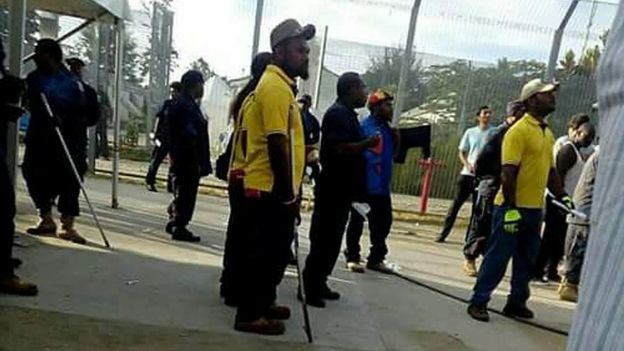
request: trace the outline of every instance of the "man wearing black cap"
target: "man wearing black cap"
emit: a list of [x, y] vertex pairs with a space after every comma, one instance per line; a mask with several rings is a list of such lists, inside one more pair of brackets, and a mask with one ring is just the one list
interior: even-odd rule
[[301, 105], [301, 109], [304, 131], [304, 135], [306, 150], [306, 163], [307, 167], [310, 171], [310, 178], [315, 180], [319, 173], [320, 169], [318, 162], [319, 157], [318, 152], [318, 148], [320, 140], [320, 132], [321, 134], [320, 125], [318, 119], [312, 114], [310, 110], [312, 106], [312, 97], [306, 93], [298, 100]]
[[209, 175], [212, 171], [210, 161], [209, 144], [207, 122], [203, 115], [197, 101], [203, 97], [204, 78], [200, 72], [191, 69], [183, 75], [181, 81], [182, 89], [178, 98], [174, 101], [166, 112], [166, 121], [169, 127], [170, 153], [172, 165], [171, 169], [174, 175], [173, 185], [174, 189], [174, 197], [168, 209], [170, 219], [165, 230], [171, 235], [173, 240], [196, 242], [200, 241], [200, 237], [194, 235], [186, 227], [192, 218], [196, 201], [200, 178]]
[[[145, 181], [148, 191], [157, 192], [157, 189], [155, 185], [157, 172], [160, 165], [169, 152], [168, 127], [165, 116], [168, 110], [180, 93], [182, 86], [180, 82], [174, 82], [170, 84], [171, 94], [171, 98], [166, 100], [156, 115], [157, 117], [154, 128], [153, 139], [155, 145], [152, 152], [149, 166]], [[168, 189], [171, 190], [171, 174], [168, 178]]]
[[96, 90], [84, 81], [83, 71], [85, 64], [81, 59], [77, 58], [70, 58], [66, 60], [66, 62], [70, 71], [75, 74], [82, 84], [84, 91], [84, 95], [87, 105], [88, 105], [87, 110], [89, 114], [85, 116], [87, 121], [87, 127], [91, 127], [96, 125], [98, 123], [101, 113], [98, 96]]
[[280, 320], [290, 318], [290, 310], [286, 307], [275, 305], [277, 294], [276, 290], [282, 279], [289, 260], [290, 246], [293, 239], [295, 221], [299, 214], [300, 191], [305, 163], [304, 131], [300, 111], [295, 98], [297, 92], [295, 78], [308, 79], [308, 57], [310, 49], [307, 42], [316, 33], [313, 25], [302, 27], [295, 19], [287, 19], [271, 31], [272, 64], [268, 65], [253, 94], [246, 99], [241, 109], [243, 118], [241, 128], [242, 146], [234, 148], [234, 158], [240, 157], [237, 153], [243, 153], [244, 161], [241, 168], [245, 197], [240, 220], [252, 224], [249, 229], [241, 233], [241, 265], [246, 268], [241, 270], [239, 302], [234, 328], [239, 331], [272, 335], [284, 334], [285, 326]]
[[[42, 39], [37, 42], [34, 58], [37, 68], [27, 76], [28, 97], [31, 118], [25, 139], [26, 147], [22, 169], [29, 193], [39, 212], [40, 220], [37, 226], [27, 230], [28, 233], [38, 235], [56, 235], [56, 225], [52, 217], [52, 207], [58, 197], [57, 207], [61, 215], [62, 230], [59, 238], [83, 244], [87, 241], [74, 229], [75, 217], [79, 215], [79, 201], [80, 187], [54, 128], [58, 124], [78, 172], [82, 176], [86, 170], [87, 127], [96, 121], [97, 113], [93, 111], [93, 104], [87, 95], [83, 84], [77, 76], [68, 71], [62, 63], [62, 51], [57, 42], [50, 39]], [[50, 118], [41, 94], [45, 94], [55, 118]]]
[[20, 102], [23, 91], [23, 83], [17, 78], [7, 75], [4, 68], [4, 61], [5, 55], [2, 42], [0, 39], [0, 293], [19, 295], [37, 295], [37, 286], [22, 280], [14, 274], [14, 268], [18, 260], [12, 258], [12, 250], [15, 231], [14, 223], [15, 209], [15, 196], [13, 186], [6, 163], [6, 135], [8, 122], [15, 122], [23, 112], [20, 106]]
[[327, 110], [322, 122], [321, 155], [320, 160], [322, 167], [315, 189], [315, 202], [310, 231], [310, 249], [303, 274], [307, 303], [316, 307], [325, 307], [325, 300], [336, 300], [341, 296], [327, 286], [327, 280], [333, 269], [339, 255], [343, 235], [352, 203], [364, 200], [366, 192], [365, 163], [363, 152], [368, 148], [377, 146], [382, 139], [377, 135], [366, 138], [362, 133], [355, 109], [365, 106], [367, 98], [366, 85], [357, 73], [347, 72], [339, 77], [337, 85], [338, 100]]

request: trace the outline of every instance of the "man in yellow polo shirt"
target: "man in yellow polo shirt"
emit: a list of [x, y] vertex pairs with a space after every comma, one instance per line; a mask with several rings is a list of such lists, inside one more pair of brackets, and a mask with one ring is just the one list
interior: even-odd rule
[[495, 200], [492, 233], [485, 257], [480, 269], [468, 310], [468, 314], [473, 318], [485, 322], [489, 321], [487, 306], [492, 293], [504, 276], [509, 260], [514, 257], [510, 294], [503, 312], [506, 316], [521, 318], [533, 318], [533, 312], [527, 308], [526, 303], [530, 295], [529, 284], [540, 246], [540, 227], [546, 186], [563, 202], [572, 207], [571, 200], [565, 193], [561, 185], [561, 181], [554, 168], [553, 149], [555, 138], [544, 119], [555, 110], [555, 92], [558, 85], [542, 83], [538, 78], [527, 83], [522, 89], [520, 100], [524, 103], [527, 112], [505, 135], [502, 147], [502, 185]]
[[287, 307], [275, 305], [276, 289], [282, 279], [290, 257], [290, 248], [294, 232], [294, 223], [299, 211], [299, 194], [303, 176], [305, 157], [304, 135], [301, 116], [296, 100], [296, 78], [308, 79], [308, 57], [310, 49], [307, 43], [315, 34], [315, 27], [311, 25], [303, 27], [293, 19], [287, 19], [271, 31], [272, 62], [267, 67], [254, 92], [245, 101], [242, 108], [242, 130], [246, 132], [242, 145], [245, 155], [245, 160], [242, 166], [244, 193], [244, 211], [239, 220], [250, 223], [248, 230], [241, 234], [241, 255], [240, 292], [234, 328], [239, 331], [273, 335], [283, 334], [286, 328], [280, 320], [290, 318], [290, 311]]

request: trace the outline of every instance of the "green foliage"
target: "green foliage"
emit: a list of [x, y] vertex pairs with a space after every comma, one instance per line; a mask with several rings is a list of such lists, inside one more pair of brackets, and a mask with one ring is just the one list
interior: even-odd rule
[[[387, 48], [383, 57], [372, 57], [370, 67], [362, 76], [364, 80], [370, 89], [382, 88], [395, 95], [397, 91], [401, 68], [403, 60], [404, 50], [400, 48]], [[425, 96], [425, 85], [421, 82], [422, 72], [422, 63], [416, 60], [416, 55], [413, 53], [408, 63], [410, 68], [408, 72], [404, 105], [404, 110], [408, 110], [422, 104]]]
[[194, 61], [189, 65], [189, 69], [192, 70], [196, 70], [202, 73], [204, 80], [207, 80], [216, 74], [212, 71], [209, 65], [204, 59], [200, 57]]

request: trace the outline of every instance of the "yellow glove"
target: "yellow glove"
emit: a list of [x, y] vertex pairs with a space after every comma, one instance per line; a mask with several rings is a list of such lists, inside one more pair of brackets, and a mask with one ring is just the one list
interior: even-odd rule
[[509, 234], [516, 234], [519, 230], [519, 225], [522, 217], [518, 209], [510, 208], [505, 211], [504, 216], [504, 222], [503, 227], [505, 232]]

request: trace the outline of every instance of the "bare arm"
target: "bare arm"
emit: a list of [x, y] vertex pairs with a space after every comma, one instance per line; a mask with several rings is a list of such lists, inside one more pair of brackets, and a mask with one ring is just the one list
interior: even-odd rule
[[557, 172], [554, 168], [551, 168], [548, 178], [548, 188], [553, 195], [557, 198], [561, 198], [566, 195], [567, 195], [563, 187], [562, 183], [561, 178]]
[[573, 167], [577, 160], [576, 152], [575, 152], [573, 147], [570, 144], [563, 146], [557, 154], [556, 161], [556, 171], [559, 176], [562, 187], [564, 187], [564, 181], [567, 174], [569, 170]]
[[362, 152], [368, 148], [376, 146], [379, 142], [379, 136], [374, 136], [359, 142], [337, 144], [335, 147], [337, 152], [341, 154], [356, 154]]
[[503, 204], [505, 206], [512, 207], [516, 207], [516, 183], [518, 170], [518, 166], [510, 165], [503, 165], [501, 174], [502, 188], [503, 195], [505, 200]]
[[472, 164], [468, 161], [468, 154], [466, 151], [460, 150], [459, 153], [459, 158], [463, 165], [473, 173], [474, 173], [474, 168]]
[[289, 158], [288, 141], [286, 136], [282, 134], [272, 134], [267, 136], [268, 142], [268, 150], [269, 158], [274, 177], [274, 183], [273, 192], [277, 197], [283, 201], [290, 201], [294, 200], [294, 194], [291, 174], [291, 167]]

